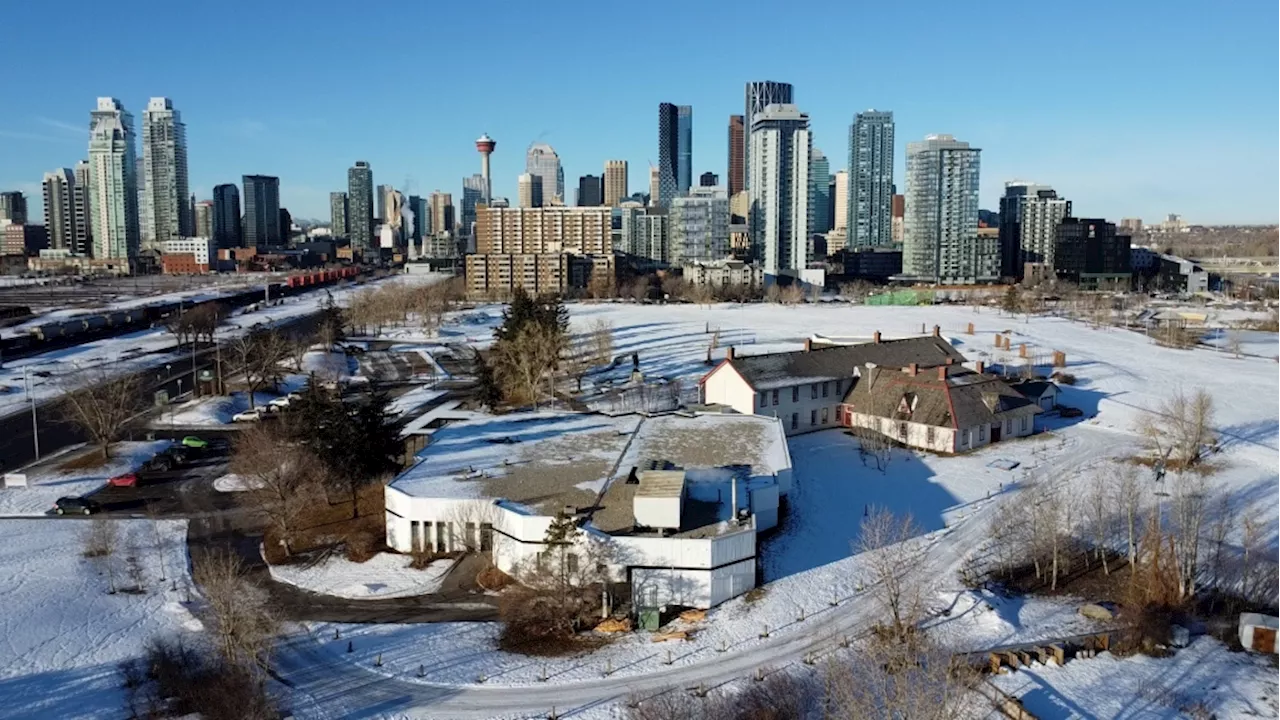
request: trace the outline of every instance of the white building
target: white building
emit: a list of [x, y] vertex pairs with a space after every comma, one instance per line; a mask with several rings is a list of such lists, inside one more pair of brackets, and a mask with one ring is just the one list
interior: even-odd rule
[[88, 201], [92, 219], [93, 257], [97, 259], [130, 259], [136, 256], [139, 248], [138, 198], [132, 117], [117, 99], [101, 96], [97, 101], [97, 109], [92, 112], [89, 153], [91, 191]]
[[143, 191], [144, 201], [140, 209], [141, 242], [143, 249], [150, 249], [162, 242], [190, 236], [194, 233], [188, 205], [188, 173], [185, 125], [170, 99], [161, 97], [151, 98], [143, 115], [142, 129]]
[[163, 241], [160, 247], [163, 254], [192, 254], [196, 264], [207, 266], [211, 265], [210, 239], [201, 237], [189, 237]]
[[[755, 587], [757, 533], [777, 525], [779, 501], [791, 487], [791, 462], [783, 433], [776, 420], [727, 414], [610, 417], [596, 414], [526, 413], [460, 422], [437, 431], [415, 465], [386, 487], [387, 545], [402, 553], [424, 548], [439, 552], [470, 550], [492, 553], [494, 565], [511, 575], [539, 571], [548, 554], [547, 533], [557, 516], [572, 518], [582, 533], [566, 559], [571, 569], [580, 561], [604, 562], [611, 578], [629, 583], [637, 606], [678, 605], [707, 609]], [[708, 466], [707, 455], [723, 457]]]
[[720, 187], [691, 187], [688, 195], [675, 198], [670, 205], [669, 250], [669, 262], [675, 264], [723, 260], [730, 256], [729, 228], [730, 212], [727, 191]]
[[840, 170], [835, 173], [835, 188], [832, 201], [834, 205], [834, 230], [847, 230], [848, 224], [849, 182], [849, 176], [847, 170]]
[[808, 115], [789, 105], [768, 105], [751, 119], [750, 134], [749, 224], [751, 240], [763, 261], [766, 276], [791, 275], [804, 268], [812, 254], [810, 231], [810, 186], [809, 179], [811, 144]]
[[764, 272], [762, 267], [737, 260], [726, 260], [718, 262], [693, 263], [684, 265], [682, 269], [682, 278], [693, 285], [718, 287], [727, 286], [743, 286], [751, 288], [759, 288], [764, 286]]

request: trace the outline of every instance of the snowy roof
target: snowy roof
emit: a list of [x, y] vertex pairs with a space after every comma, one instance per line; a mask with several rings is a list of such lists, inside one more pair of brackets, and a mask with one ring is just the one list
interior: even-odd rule
[[[1040, 408], [998, 377], [975, 372], [958, 365], [949, 365], [912, 375], [900, 370], [875, 367], [868, 369], [845, 397], [844, 402], [852, 406], [855, 412], [935, 426], [961, 429], [1039, 413]], [[940, 378], [938, 370], [945, 374], [945, 379]]]
[[857, 367], [872, 363], [879, 366], [904, 367], [912, 363], [922, 366], [943, 365], [950, 357], [956, 364], [966, 359], [945, 340], [939, 337], [925, 336], [850, 345], [842, 345], [798, 351], [736, 357], [727, 361], [753, 388], [760, 389], [784, 386], [798, 382], [827, 380], [853, 377]]

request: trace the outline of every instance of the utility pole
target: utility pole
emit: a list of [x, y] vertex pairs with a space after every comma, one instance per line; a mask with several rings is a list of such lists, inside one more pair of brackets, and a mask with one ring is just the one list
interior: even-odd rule
[[32, 390], [32, 384], [28, 372], [28, 366], [23, 366], [24, 384], [25, 388], [31, 407], [35, 459], [38, 463], [40, 456], [36, 402]]

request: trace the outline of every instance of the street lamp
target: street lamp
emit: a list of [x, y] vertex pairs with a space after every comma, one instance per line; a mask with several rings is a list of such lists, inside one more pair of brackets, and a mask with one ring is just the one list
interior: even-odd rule
[[23, 369], [24, 383], [25, 391], [31, 407], [32, 420], [33, 426], [33, 436], [35, 459], [38, 463], [40, 456], [36, 403], [29, 374], [29, 366], [24, 365]]

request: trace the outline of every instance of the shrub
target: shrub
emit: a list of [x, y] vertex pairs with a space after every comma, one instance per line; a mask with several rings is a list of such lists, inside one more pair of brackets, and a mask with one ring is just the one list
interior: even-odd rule
[[381, 538], [370, 531], [366, 530], [357, 530], [346, 534], [345, 541], [346, 558], [351, 562], [362, 563], [370, 560], [381, 550]]
[[171, 717], [194, 714], [206, 720], [274, 720], [280, 716], [255, 670], [226, 663], [207, 649], [189, 645], [180, 637], [172, 638], [153, 638], [148, 644], [142, 660], [122, 663], [120, 671], [124, 685], [128, 690], [129, 710], [133, 717]]
[[500, 590], [508, 586], [515, 581], [508, 575], [494, 566], [490, 565], [479, 572], [476, 578], [476, 584], [486, 591], [493, 591]]
[[1076, 377], [1072, 374], [1063, 372], [1055, 373], [1054, 379], [1060, 384], [1065, 385], [1076, 385]]
[[508, 589], [499, 599], [499, 615], [503, 622], [503, 628], [499, 638], [500, 649], [534, 655], [557, 655], [582, 649], [576, 637], [576, 630], [599, 613], [598, 593], [588, 593], [595, 597], [595, 604], [583, 600], [587, 593], [559, 592], [552, 589], [515, 586]]

